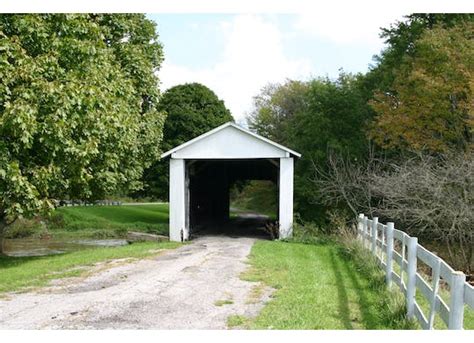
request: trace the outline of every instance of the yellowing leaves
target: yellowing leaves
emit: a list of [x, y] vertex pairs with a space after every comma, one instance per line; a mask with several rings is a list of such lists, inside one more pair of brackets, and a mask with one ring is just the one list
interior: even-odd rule
[[397, 72], [391, 94], [378, 93], [370, 104], [378, 115], [370, 133], [376, 142], [385, 147], [440, 152], [459, 149], [469, 149], [472, 142], [474, 99], [474, 41], [472, 37], [474, 25], [471, 23], [447, 29], [438, 27], [427, 31], [416, 43], [416, 49], [413, 56], [405, 58], [404, 62]]

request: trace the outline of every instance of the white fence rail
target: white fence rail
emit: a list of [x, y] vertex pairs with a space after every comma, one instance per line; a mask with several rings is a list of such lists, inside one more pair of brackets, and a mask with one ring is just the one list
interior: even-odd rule
[[[419, 244], [417, 237], [411, 237], [404, 232], [394, 228], [394, 224], [390, 222], [385, 225], [378, 222], [378, 218], [369, 219], [363, 214], [359, 214], [357, 227], [358, 237], [366, 248], [370, 249], [372, 253], [378, 260], [381, 266], [385, 271], [387, 285], [391, 287], [393, 283], [397, 285], [405, 296], [407, 308], [407, 314], [409, 318], [416, 318], [423, 329], [433, 329], [436, 313], [442, 319], [449, 329], [463, 329], [464, 310], [465, 304], [474, 309], [474, 287], [465, 281], [465, 275], [461, 272], [453, 270], [445, 261]], [[422, 261], [427, 266], [431, 268], [431, 279], [429, 283], [417, 270], [418, 261]], [[429, 311], [425, 314], [415, 298], [417, 291], [421, 293], [429, 304]], [[449, 286], [449, 305], [440, 297], [440, 285], [441, 281]], [[398, 266], [397, 270], [394, 270], [394, 261]]]

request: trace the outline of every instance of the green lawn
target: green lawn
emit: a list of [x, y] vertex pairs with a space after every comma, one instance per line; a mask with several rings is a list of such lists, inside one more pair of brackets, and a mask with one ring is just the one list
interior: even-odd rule
[[403, 301], [383, 301], [390, 294], [363, 273], [359, 273], [359, 269], [347, 255], [341, 253], [340, 247], [335, 243], [308, 244], [271, 241], [259, 241], [253, 246], [250, 258], [251, 269], [242, 278], [252, 281], [260, 281], [275, 288], [274, 299], [267, 304], [256, 318], [250, 319], [239, 316], [231, 316], [228, 321], [228, 325], [256, 329], [391, 329], [412, 328], [403, 318], [404, 309]]
[[168, 235], [168, 218], [169, 204], [155, 204], [153, 205], [93, 206], [87, 207], [66, 207], [58, 208], [53, 215], [48, 226], [52, 234], [57, 237], [82, 237], [105, 238], [124, 237], [128, 231], [139, 231], [164, 235]]
[[43, 286], [47, 284], [50, 280], [64, 277], [77, 276], [87, 272], [91, 268], [78, 268], [90, 266], [96, 263], [123, 258], [143, 258], [158, 254], [160, 250], [178, 247], [181, 243], [169, 242], [162, 242], [158, 243], [150, 242], [145, 243], [135, 243], [127, 246], [103, 248], [93, 248], [59, 255], [55, 255], [40, 257], [12, 257], [0, 256], [0, 293], [20, 290], [26, 287]]

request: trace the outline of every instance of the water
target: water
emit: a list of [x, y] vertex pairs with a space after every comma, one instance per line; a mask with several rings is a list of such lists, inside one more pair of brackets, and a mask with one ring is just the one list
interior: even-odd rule
[[58, 254], [85, 249], [92, 247], [111, 247], [127, 245], [127, 241], [123, 239], [71, 239], [67, 240], [49, 239], [22, 238], [20, 239], [5, 239], [4, 243], [4, 247], [6, 255], [15, 257], [34, 256], [42, 256]]

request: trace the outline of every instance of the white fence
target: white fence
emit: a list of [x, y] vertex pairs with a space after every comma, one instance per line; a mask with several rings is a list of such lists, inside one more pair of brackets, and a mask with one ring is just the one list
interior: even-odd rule
[[[378, 222], [378, 218], [369, 219], [361, 213], [358, 219], [358, 237], [366, 248], [370, 249], [372, 253], [378, 260], [381, 266], [385, 271], [386, 281], [389, 288], [394, 282], [406, 297], [407, 312], [408, 318], [416, 318], [423, 329], [433, 329], [435, 316], [437, 313], [449, 329], [463, 329], [464, 309], [466, 304], [474, 310], [474, 287], [465, 281], [465, 274], [454, 270], [442, 259], [419, 244], [417, 237], [411, 237], [403, 231], [395, 229], [393, 223], [389, 222], [385, 225]], [[431, 282], [426, 281], [417, 271], [418, 259], [431, 268]], [[429, 310], [426, 315], [415, 298], [417, 290], [425, 297], [429, 304]], [[449, 285], [449, 305], [440, 297], [440, 281]], [[399, 268], [394, 269], [394, 261], [398, 264]]]

